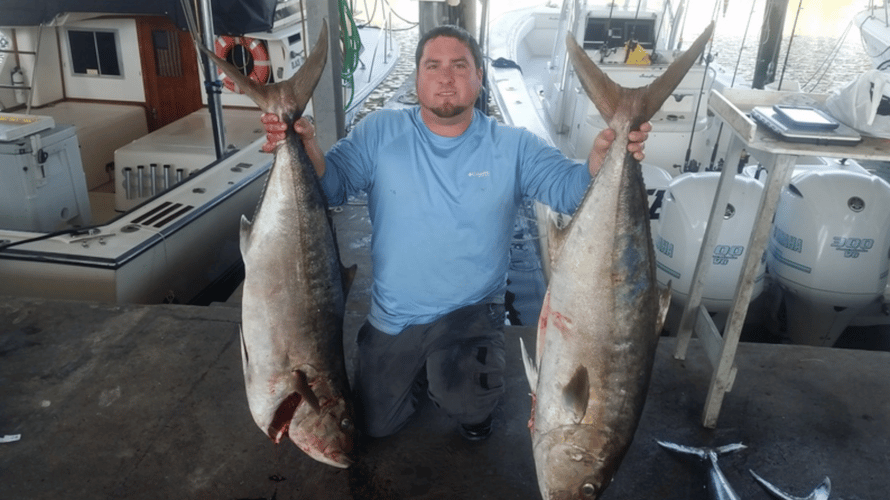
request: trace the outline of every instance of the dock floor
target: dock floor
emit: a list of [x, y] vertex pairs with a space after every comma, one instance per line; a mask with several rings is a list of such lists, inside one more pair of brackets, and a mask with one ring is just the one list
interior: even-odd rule
[[[19, 441], [0, 444], [0, 498], [7, 499], [404, 499], [538, 499], [528, 426], [530, 399], [519, 355], [518, 338], [533, 346], [534, 328], [508, 327], [508, 373], [506, 393], [495, 414], [495, 431], [487, 441], [470, 443], [458, 436], [455, 426], [426, 400], [407, 428], [391, 438], [362, 440], [358, 463], [344, 471], [312, 461], [289, 442], [273, 445], [252, 422], [245, 399], [237, 334], [241, 311], [237, 307], [164, 305], [138, 306], [5, 298], [0, 303], [0, 436], [21, 434]], [[740, 442], [749, 448], [721, 458], [720, 466], [742, 499], [770, 498], [748, 475], [749, 468], [795, 496], [805, 496], [827, 475], [833, 482], [832, 498], [875, 499], [886, 497], [890, 464], [890, 353], [794, 346], [741, 343], [737, 358], [739, 372], [734, 388], [726, 397], [716, 430], [705, 429], [699, 424], [710, 375], [702, 348], [694, 339], [685, 362], [673, 359], [674, 338], [661, 338], [650, 392], [635, 440], [604, 499], [705, 499], [705, 477], [697, 466], [661, 450], [656, 439], [698, 446], [714, 446]]]

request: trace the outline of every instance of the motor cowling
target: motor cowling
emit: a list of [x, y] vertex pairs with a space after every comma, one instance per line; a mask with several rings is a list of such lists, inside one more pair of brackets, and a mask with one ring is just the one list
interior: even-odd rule
[[646, 189], [649, 206], [649, 214], [651, 234], [654, 240], [658, 231], [659, 223], [664, 195], [673, 178], [667, 171], [659, 167], [653, 165], [642, 163], [641, 169]]
[[832, 346], [856, 312], [878, 301], [885, 291], [890, 265], [890, 184], [878, 177], [868, 173], [832, 169], [807, 171], [795, 175], [790, 184], [782, 190], [768, 247], [767, 260], [769, 271], [782, 289], [785, 300], [788, 333], [794, 343]]
[[[675, 178], [670, 184], [663, 200], [659, 229], [654, 241], [656, 249], [657, 281], [664, 287], [670, 280], [672, 284], [672, 297], [682, 306], [687, 302], [694, 272], [720, 176], [720, 172], [700, 172], [683, 174]], [[762, 182], [748, 176], [736, 175], [715, 247], [709, 258], [711, 262], [702, 289], [702, 304], [711, 312], [727, 312], [732, 305], [763, 189]], [[751, 299], [758, 297], [763, 289], [765, 267], [762, 259], [756, 275]]]

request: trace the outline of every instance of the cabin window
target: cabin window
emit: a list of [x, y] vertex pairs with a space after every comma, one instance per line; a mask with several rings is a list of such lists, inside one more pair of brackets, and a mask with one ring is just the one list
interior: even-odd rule
[[118, 47], [118, 37], [116, 31], [68, 30], [68, 39], [73, 73], [77, 75], [102, 76], [122, 76]]
[[653, 50], [655, 39], [655, 31], [654, 20], [650, 19], [596, 18], [588, 18], [584, 36], [584, 48], [598, 50], [604, 46], [610, 48], [622, 47], [629, 40], [635, 40], [648, 50]]

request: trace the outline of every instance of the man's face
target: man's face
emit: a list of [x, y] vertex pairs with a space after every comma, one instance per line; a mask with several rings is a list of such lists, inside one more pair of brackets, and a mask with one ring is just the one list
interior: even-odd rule
[[418, 99], [422, 107], [427, 108], [440, 118], [453, 118], [471, 108], [477, 99], [482, 82], [482, 70], [476, 68], [470, 49], [457, 39], [441, 35], [426, 42], [417, 72], [416, 80]]

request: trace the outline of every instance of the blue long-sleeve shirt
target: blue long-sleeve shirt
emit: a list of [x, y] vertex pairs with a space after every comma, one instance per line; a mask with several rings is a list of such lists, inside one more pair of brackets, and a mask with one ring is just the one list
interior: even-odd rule
[[372, 230], [373, 286], [369, 321], [378, 329], [395, 335], [409, 325], [428, 323], [453, 310], [488, 299], [504, 299], [512, 233], [519, 206], [524, 198], [535, 198], [563, 213], [574, 213], [591, 179], [586, 164], [567, 159], [561, 152], [527, 130], [501, 125], [477, 110], [470, 126], [460, 137], [442, 137], [431, 132], [422, 121], [418, 107], [402, 110], [382, 109], [367, 116], [326, 154], [326, 171], [320, 182], [332, 207], [344, 203], [348, 196], [367, 191]]

